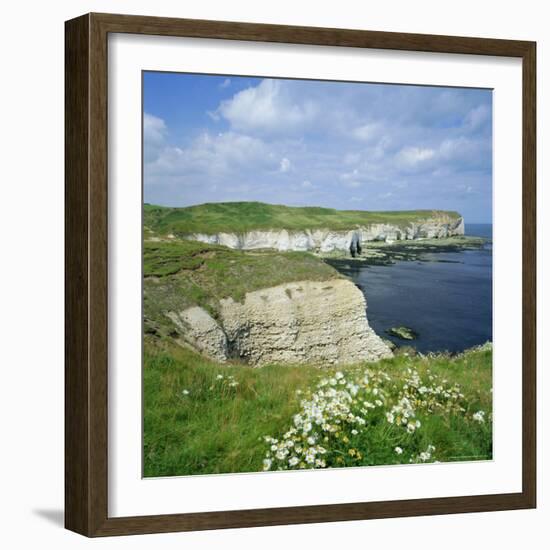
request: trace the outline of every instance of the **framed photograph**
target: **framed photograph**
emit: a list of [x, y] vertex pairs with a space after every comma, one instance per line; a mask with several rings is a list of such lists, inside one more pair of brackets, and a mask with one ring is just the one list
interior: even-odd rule
[[66, 527], [87, 537], [533, 508], [536, 504], [536, 285], [536, 83], [536, 47], [534, 42], [88, 13], [66, 24]]

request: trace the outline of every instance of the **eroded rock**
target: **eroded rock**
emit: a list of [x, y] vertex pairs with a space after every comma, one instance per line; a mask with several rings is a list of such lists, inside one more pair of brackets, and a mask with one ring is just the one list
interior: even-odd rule
[[433, 238], [443, 238], [464, 234], [464, 223], [462, 218], [453, 218], [446, 216], [432, 219], [428, 219], [422, 222], [412, 222], [405, 226], [400, 226], [388, 224], [373, 224], [348, 230], [310, 229], [291, 231], [285, 229], [277, 230], [255, 230], [242, 233], [226, 233], [222, 232], [213, 234], [195, 233], [186, 235], [185, 238], [211, 244], [223, 245], [230, 248], [243, 250], [270, 249], [281, 251], [314, 251], [324, 253], [336, 251], [351, 251], [352, 247], [359, 254], [362, 243], [373, 241], [395, 242], [393, 241]]
[[228, 345], [227, 338], [223, 330], [204, 308], [196, 306], [184, 310], [180, 312], [168, 312], [167, 315], [174, 323], [179, 330], [177, 341], [180, 337], [184, 343], [213, 359], [220, 362], [225, 362], [228, 357]]
[[365, 361], [372, 361], [392, 355], [390, 349], [367, 323], [365, 297], [352, 282], [341, 279], [322, 282], [306, 281], [285, 284], [249, 293], [242, 304], [230, 298], [221, 301], [221, 316], [231, 355], [254, 365], [263, 365], [269, 363], [349, 364]]

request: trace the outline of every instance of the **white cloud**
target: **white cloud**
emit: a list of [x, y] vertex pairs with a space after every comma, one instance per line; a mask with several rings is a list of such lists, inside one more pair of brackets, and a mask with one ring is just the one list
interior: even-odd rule
[[143, 136], [144, 158], [146, 163], [152, 160], [157, 156], [164, 145], [165, 138], [167, 133], [167, 128], [164, 120], [149, 113], [143, 113]]
[[284, 173], [289, 171], [291, 167], [291, 163], [289, 159], [285, 157], [286, 158], [282, 158], [280, 162], [280, 166], [279, 170]]
[[339, 177], [341, 181], [347, 181], [355, 179], [359, 177], [359, 171], [358, 169], [354, 169], [353, 171], [341, 174]]
[[144, 113], [143, 118], [143, 125], [144, 139], [146, 143], [159, 143], [163, 141], [167, 130], [166, 125], [164, 120], [148, 113]]
[[303, 188], [310, 189], [314, 187], [312, 183], [308, 180], [306, 180], [302, 182], [301, 187]]
[[231, 79], [227, 78], [218, 86], [221, 88], [226, 88], [230, 86], [231, 84]]
[[398, 158], [403, 164], [411, 166], [415, 166], [431, 159], [435, 156], [435, 152], [432, 148], [409, 147], [404, 147], [398, 154]]
[[465, 119], [465, 126], [471, 130], [476, 130], [481, 127], [485, 125], [490, 121], [491, 115], [491, 111], [489, 106], [485, 104], [482, 104], [477, 106], [468, 112]]
[[343, 183], [346, 187], [353, 188], [357, 188], [362, 186], [362, 182], [359, 180], [363, 178], [362, 177], [358, 169], [354, 169], [353, 171], [346, 173], [340, 174], [339, 178]]
[[248, 88], [239, 92], [230, 99], [222, 102], [216, 112], [229, 121], [232, 127], [241, 131], [255, 131], [271, 133], [287, 132], [299, 129], [305, 124], [313, 120], [318, 112], [314, 103], [306, 99], [301, 101], [294, 101], [286, 90], [281, 80], [265, 79], [257, 86]]
[[371, 123], [355, 128], [351, 134], [357, 139], [363, 141], [370, 141], [378, 135], [379, 131], [379, 125], [375, 123]]
[[212, 184], [218, 182], [237, 182], [241, 179], [243, 173], [250, 174], [264, 170], [273, 170], [277, 165], [274, 158], [266, 144], [262, 140], [233, 132], [220, 133], [215, 136], [205, 131], [187, 147], [165, 147], [153, 162], [145, 163], [146, 175], [151, 183], [157, 182], [162, 183], [169, 178], [176, 178], [183, 183], [195, 184], [207, 181]]

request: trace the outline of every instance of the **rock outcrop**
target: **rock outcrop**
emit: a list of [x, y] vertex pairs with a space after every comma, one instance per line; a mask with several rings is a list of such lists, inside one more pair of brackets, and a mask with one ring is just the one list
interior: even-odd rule
[[202, 309], [195, 307], [171, 316], [179, 329], [185, 331], [184, 341], [203, 353], [219, 361], [238, 359], [257, 367], [269, 363], [290, 364], [303, 363], [328, 365], [333, 364], [351, 364], [363, 361], [373, 361], [393, 355], [388, 346], [372, 329], [367, 322], [365, 299], [361, 291], [350, 281], [341, 278], [322, 282], [308, 281], [289, 283], [248, 293], [242, 304], [229, 298], [220, 301], [220, 320], [219, 324]]
[[183, 344], [186, 344], [207, 356], [217, 361], [226, 362], [228, 355], [228, 347], [226, 335], [222, 329], [215, 320], [211, 317], [207, 311], [200, 307], [195, 306], [178, 313], [174, 312], [168, 312], [167, 316], [171, 319], [178, 330], [179, 337], [178, 341]]
[[407, 240], [429, 238], [442, 238], [464, 234], [464, 225], [463, 218], [442, 217], [427, 220], [418, 223], [412, 222], [405, 226], [400, 226], [388, 224], [374, 224], [364, 227], [341, 231], [325, 229], [290, 231], [285, 229], [279, 230], [255, 230], [239, 234], [235, 233], [217, 233], [213, 234], [197, 233], [186, 235], [187, 239], [213, 244], [223, 245], [235, 249], [249, 250], [258, 249], [274, 249], [280, 251], [314, 251], [324, 253], [338, 250], [347, 251], [369, 241], [383, 241], [390, 242], [400, 240]]

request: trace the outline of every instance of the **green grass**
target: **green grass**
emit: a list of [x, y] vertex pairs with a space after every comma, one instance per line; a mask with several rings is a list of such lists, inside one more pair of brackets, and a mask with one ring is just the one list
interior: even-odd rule
[[143, 258], [144, 280], [143, 296], [146, 330], [165, 332], [174, 329], [165, 314], [170, 311], [178, 312], [188, 307], [198, 305], [205, 308], [216, 317], [220, 299], [230, 297], [238, 301], [242, 300], [247, 292], [295, 281], [310, 280], [322, 281], [342, 277], [335, 269], [313, 255], [305, 252], [242, 251], [191, 241], [175, 241], [145, 242]]
[[[146, 338], [144, 350], [144, 473], [146, 477], [260, 471], [269, 448], [263, 436], [271, 436], [282, 442], [293, 422], [293, 416], [301, 410], [300, 399], [311, 397], [321, 379], [334, 375], [335, 369], [321, 369], [308, 366], [272, 366], [256, 369], [236, 364], [222, 366], [165, 340]], [[377, 386], [388, 404], [386, 408], [374, 409], [367, 417], [367, 424], [354, 436], [349, 430], [354, 426], [343, 423], [337, 434], [330, 434], [328, 442], [321, 441], [327, 451], [324, 456], [328, 466], [355, 466], [418, 462], [420, 454], [432, 444], [435, 448], [431, 460], [446, 461], [480, 459], [490, 459], [492, 454], [491, 412], [492, 404], [492, 352], [490, 348], [468, 352], [459, 356], [408, 357], [404, 355], [361, 367], [338, 368], [351, 381], [368, 367], [371, 372], [371, 387]], [[452, 402], [463, 409], [459, 411], [445, 406], [432, 412], [418, 404], [416, 417], [423, 425], [411, 434], [401, 427], [389, 424], [384, 414], [411, 376], [409, 369], [418, 372], [422, 384], [441, 385], [458, 395], [457, 384], [463, 396], [454, 401], [437, 397], [442, 403]], [[486, 412], [487, 421], [482, 423], [472, 420], [478, 410]], [[400, 456], [394, 452], [396, 445], [404, 450]]]
[[386, 223], [402, 227], [410, 224], [428, 219], [456, 220], [461, 215], [456, 212], [425, 210], [403, 211], [365, 211], [353, 210], [341, 211], [329, 208], [313, 207], [292, 207], [281, 205], [274, 205], [257, 202], [229, 202], [225, 203], [210, 203], [181, 208], [172, 208], [144, 204], [144, 225], [146, 230], [165, 235], [171, 233], [179, 236], [194, 233], [212, 234], [221, 232], [242, 233], [252, 230], [285, 229], [292, 231], [307, 229], [323, 229], [346, 230], [377, 223]]

